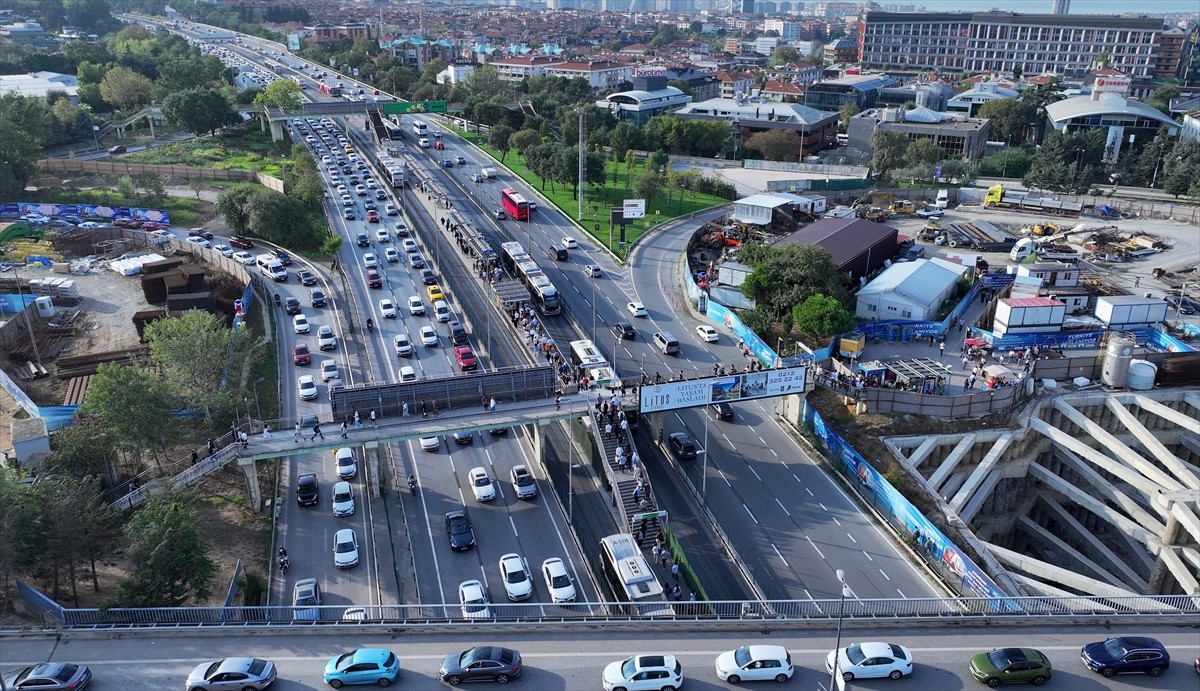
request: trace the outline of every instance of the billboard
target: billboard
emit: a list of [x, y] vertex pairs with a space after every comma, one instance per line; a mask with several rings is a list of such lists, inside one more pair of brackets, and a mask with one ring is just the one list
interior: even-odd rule
[[627, 199], [623, 201], [623, 215], [625, 219], [644, 218], [646, 210], [646, 203], [645, 199]]
[[806, 387], [807, 367], [800, 366], [684, 381], [645, 385], [640, 388], [640, 413], [649, 413], [703, 406], [713, 403], [764, 398], [803, 393]]
[[63, 204], [36, 202], [7, 202], [0, 205], [0, 216], [38, 214], [52, 217], [69, 215], [110, 220], [121, 218], [126, 219], [160, 222], [170, 224], [170, 216], [167, 210], [136, 207], [116, 207], [99, 204]]

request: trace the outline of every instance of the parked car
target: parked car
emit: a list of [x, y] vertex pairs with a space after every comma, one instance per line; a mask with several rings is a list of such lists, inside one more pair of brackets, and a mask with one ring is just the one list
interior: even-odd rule
[[46, 662], [7, 673], [4, 677], [5, 687], [11, 691], [49, 690], [52, 691], [81, 690], [91, 682], [92, 672], [87, 666], [61, 662]]
[[681, 664], [674, 655], [656, 654], [652, 655], [638, 655], [608, 664], [602, 674], [602, 684], [605, 691], [613, 691], [618, 688], [630, 691], [657, 691], [668, 688], [677, 689], [681, 687], [684, 681]]

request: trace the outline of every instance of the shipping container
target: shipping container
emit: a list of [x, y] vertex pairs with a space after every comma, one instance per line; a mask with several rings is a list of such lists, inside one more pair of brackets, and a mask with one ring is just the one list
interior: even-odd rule
[[1167, 321], [1168, 304], [1159, 298], [1134, 296], [1104, 296], [1097, 299], [1095, 316], [1112, 329], [1146, 327]]

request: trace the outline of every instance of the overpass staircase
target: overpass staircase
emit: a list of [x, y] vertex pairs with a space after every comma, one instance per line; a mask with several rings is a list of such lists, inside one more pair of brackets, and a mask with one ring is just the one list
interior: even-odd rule
[[589, 414], [594, 432], [593, 437], [604, 462], [604, 468], [613, 490], [613, 497], [622, 531], [635, 536], [639, 528], [644, 534], [642, 546], [651, 546], [663, 531], [658, 517], [639, 520], [641, 514], [657, 510], [648, 471], [643, 460], [642, 467], [643, 489], [641, 495], [646, 504], [634, 497], [638, 485], [635, 472], [627, 461], [625, 472], [617, 465], [615, 452], [618, 445], [623, 446], [627, 460], [635, 450], [634, 441], [629, 431], [622, 432], [614, 420], [614, 430], [611, 435], [605, 436], [606, 417], [591, 406]]

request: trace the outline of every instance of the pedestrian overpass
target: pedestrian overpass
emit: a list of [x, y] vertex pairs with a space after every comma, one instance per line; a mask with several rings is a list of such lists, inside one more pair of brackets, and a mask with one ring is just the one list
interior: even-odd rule
[[385, 106], [394, 105], [394, 102], [377, 102], [336, 100], [338, 101], [304, 102], [298, 111], [286, 111], [280, 108], [254, 104], [243, 104], [236, 107], [237, 112], [258, 116], [265, 132], [269, 127], [273, 141], [282, 141], [284, 134], [284, 123], [291, 120], [350, 115], [361, 115], [369, 118], [371, 113], [386, 113]]

